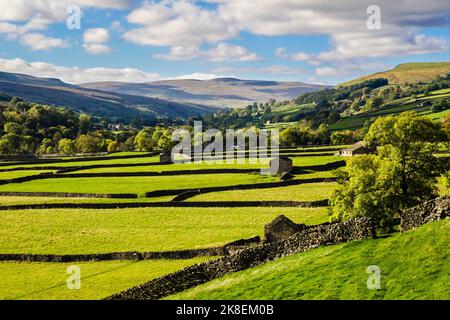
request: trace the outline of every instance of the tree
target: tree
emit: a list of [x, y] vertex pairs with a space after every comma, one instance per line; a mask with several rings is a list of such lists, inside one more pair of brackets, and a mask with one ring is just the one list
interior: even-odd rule
[[85, 114], [81, 114], [79, 117], [79, 133], [82, 134], [87, 134], [90, 130], [92, 127], [92, 117], [89, 115]]
[[399, 182], [396, 178], [396, 164], [386, 159], [382, 159], [375, 155], [360, 155], [349, 159], [345, 168], [338, 171], [338, 182], [341, 186], [335, 191], [330, 200], [332, 219], [337, 220], [345, 220], [360, 216], [367, 216], [371, 218], [374, 223], [384, 229], [389, 229], [393, 218], [398, 210], [395, 199], [399, 189]]
[[331, 134], [331, 143], [334, 145], [346, 145], [355, 143], [357, 140], [358, 136], [356, 136], [354, 131], [349, 130], [345, 130], [341, 131], [336, 131]]
[[15, 133], [10, 133], [3, 135], [0, 140], [0, 153], [4, 155], [16, 155], [20, 153], [21, 153], [21, 137]]
[[4, 130], [6, 133], [10, 133], [19, 134], [21, 133], [22, 129], [20, 125], [14, 122], [8, 122], [4, 124]]
[[173, 141], [172, 141], [170, 137], [166, 135], [162, 135], [164, 136], [161, 136], [158, 142], [158, 148], [164, 151], [169, 151], [177, 144]]
[[371, 111], [376, 109], [379, 107], [383, 104], [383, 99], [379, 97], [374, 98], [370, 99], [367, 100], [364, 109], [363, 107], [363, 111]]
[[377, 119], [372, 125], [364, 140], [367, 147], [377, 148], [378, 155], [369, 155], [357, 156], [347, 161], [347, 167], [341, 170], [339, 182], [341, 186], [332, 197], [330, 201], [334, 218], [339, 219], [357, 216], [371, 216], [379, 226], [386, 228], [399, 211], [437, 196], [436, 183], [436, 178], [442, 170], [437, 159], [433, 154], [438, 148], [439, 143], [448, 139], [439, 122], [435, 122], [414, 112], [405, 112], [398, 116], [389, 116]]
[[76, 154], [76, 146], [74, 141], [66, 138], [62, 139], [58, 142], [58, 149], [61, 154], [67, 155], [71, 155]]
[[281, 132], [280, 137], [280, 144], [284, 146], [290, 146], [295, 145], [298, 141], [299, 137], [297, 128], [295, 127], [288, 127]]
[[431, 109], [433, 113], [439, 112], [447, 109], [448, 107], [448, 103], [446, 101], [442, 100], [440, 101], [438, 101], [434, 102]]
[[101, 141], [97, 138], [90, 135], [80, 135], [76, 140], [76, 147], [80, 153], [95, 153], [99, 151], [101, 146]]
[[441, 142], [446, 142], [447, 137], [440, 123], [419, 115], [415, 112], [405, 112], [398, 116], [389, 116], [382, 118], [378, 118], [371, 127], [365, 138], [365, 142], [369, 145], [374, 147], [378, 147], [379, 156], [394, 161], [400, 165], [399, 177], [401, 181], [402, 197], [401, 201], [406, 206], [413, 205], [433, 195], [433, 187], [436, 181], [435, 178], [438, 173], [439, 165], [438, 159], [432, 155], [437, 151]]
[[121, 151], [120, 150], [120, 144], [116, 141], [112, 141], [110, 142], [109, 143], [107, 149], [109, 153], [113, 153]]
[[150, 151], [153, 149], [153, 145], [152, 136], [153, 138], [152, 132], [148, 129], [144, 129], [140, 131], [139, 131], [134, 140], [135, 147], [137, 151]]

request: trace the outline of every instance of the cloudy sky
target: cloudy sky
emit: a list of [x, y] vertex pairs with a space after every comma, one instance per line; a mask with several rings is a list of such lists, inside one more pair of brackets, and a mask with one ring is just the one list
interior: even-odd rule
[[[202, 1], [186, 0], [143, 1], [133, 0], [0, 0], [0, 70], [49, 77], [56, 77], [71, 83], [106, 81], [144, 82], [172, 78], [188, 78], [207, 79], [215, 77], [231, 76], [249, 79], [294, 80], [318, 83], [334, 84], [365, 74], [383, 70], [404, 62], [417, 61], [448, 61], [450, 36], [450, 1], [446, 0], [353, 0], [206, 0]], [[79, 30], [77, 26], [77, 7], [81, 13]]]

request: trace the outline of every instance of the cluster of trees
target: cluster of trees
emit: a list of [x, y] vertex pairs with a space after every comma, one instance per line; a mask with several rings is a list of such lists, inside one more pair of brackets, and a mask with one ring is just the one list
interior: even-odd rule
[[158, 149], [166, 149], [171, 146], [170, 135], [170, 130], [158, 126], [140, 130], [132, 130], [114, 131], [108, 130], [108, 122], [102, 120], [95, 122], [90, 115], [82, 114], [66, 109], [26, 102], [14, 97], [9, 103], [1, 105], [0, 120], [0, 155], [47, 154], [57, 154], [71, 155], [79, 153], [88, 153], [130, 151], [136, 150], [147, 151]]
[[377, 154], [362, 155], [348, 159], [346, 167], [338, 171], [340, 186], [330, 200], [331, 208], [331, 213], [334, 219], [345, 219], [360, 216], [369, 216], [382, 230], [389, 230], [400, 211], [437, 196], [437, 177], [448, 170], [448, 162], [443, 162], [433, 155], [442, 143], [450, 142], [449, 117], [443, 122], [433, 121], [414, 112], [406, 112], [396, 116], [390, 116], [379, 118], [372, 124], [364, 139], [366, 146], [377, 148]]
[[296, 126], [291, 126], [285, 129], [280, 132], [280, 146], [296, 146], [319, 145], [324, 145], [330, 143], [330, 133], [326, 125], [321, 125], [318, 129], [314, 129], [306, 122], [301, 122]]
[[450, 108], [450, 102], [447, 100], [437, 100], [439, 101], [435, 101], [432, 105], [432, 111], [433, 113], [442, 111], [446, 110]]
[[4, 105], [0, 113], [0, 128], [2, 129], [0, 141], [0, 154], [21, 154], [46, 153], [57, 147], [57, 143], [62, 139], [73, 139], [79, 136], [87, 134], [93, 127], [92, 117], [84, 114], [79, 115], [72, 111], [65, 109], [28, 103], [14, 97], [9, 104]]

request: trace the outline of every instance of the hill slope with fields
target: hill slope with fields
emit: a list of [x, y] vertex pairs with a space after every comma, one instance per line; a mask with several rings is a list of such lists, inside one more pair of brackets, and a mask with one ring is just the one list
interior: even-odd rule
[[83, 88], [95, 89], [112, 92], [164, 99], [174, 101], [208, 105], [219, 107], [242, 107], [255, 102], [268, 102], [271, 98], [278, 101], [289, 100], [306, 92], [315, 91], [325, 87], [324, 86], [299, 82], [286, 82], [251, 80], [244, 80], [232, 78], [218, 78], [204, 81], [200, 80], [169, 80], [138, 84], [118, 82], [103, 82], [80, 84]]
[[136, 118], [165, 117], [173, 118], [177, 117], [186, 118], [190, 116], [197, 115], [212, 111], [214, 109], [201, 105], [197, 105], [189, 103], [184, 103], [172, 102], [160, 99], [109, 92], [84, 88], [77, 86], [65, 83], [57, 79], [37, 78], [28, 75], [0, 72], [0, 94], [19, 97], [30, 102], [67, 107], [77, 111], [82, 111], [99, 117], [122, 118], [129, 120]]
[[[450, 219], [424, 225], [415, 230], [385, 238], [370, 240], [355, 241], [347, 244], [319, 248], [308, 252], [287, 257], [247, 270], [230, 275], [171, 297], [175, 299], [449, 299], [450, 276], [448, 267], [450, 252], [449, 242]], [[367, 268], [372, 265], [380, 266], [381, 272], [381, 290], [368, 290], [366, 285], [368, 277]]]
[[360, 82], [378, 78], [384, 78], [388, 80], [390, 84], [400, 84], [422, 82], [428, 82], [441, 75], [450, 73], [450, 62], [418, 62], [416, 63], [409, 63], [401, 64], [392, 69], [361, 77], [341, 84], [343, 86], [354, 84]]

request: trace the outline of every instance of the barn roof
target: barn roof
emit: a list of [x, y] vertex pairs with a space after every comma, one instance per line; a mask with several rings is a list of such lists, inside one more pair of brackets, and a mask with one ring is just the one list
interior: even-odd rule
[[356, 143], [351, 146], [351, 147], [340, 150], [341, 152], [346, 151], [352, 152], [364, 147], [363, 143], [364, 142], [360, 141]]

